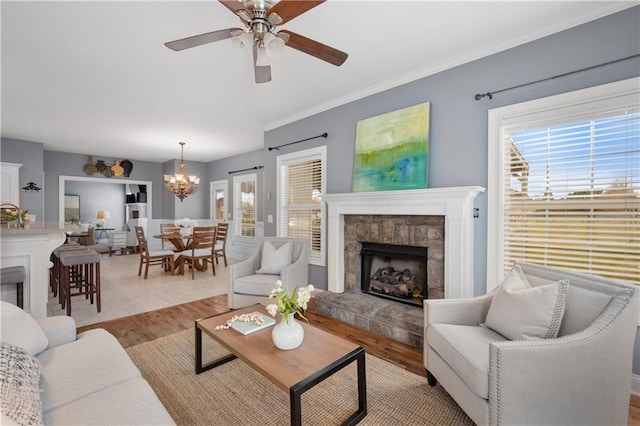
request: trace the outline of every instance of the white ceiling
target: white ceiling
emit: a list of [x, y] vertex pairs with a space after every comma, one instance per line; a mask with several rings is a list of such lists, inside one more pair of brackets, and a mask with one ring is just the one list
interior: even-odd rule
[[329, 1], [281, 26], [349, 53], [346, 63], [339, 68], [289, 48], [272, 68], [272, 82], [255, 85], [250, 60], [233, 52], [230, 39], [178, 52], [165, 48], [164, 42], [224, 28], [241, 26], [239, 19], [217, 1], [91, 1], [1, 1], [2, 39], [2, 137], [41, 142], [49, 150], [162, 162], [180, 157], [179, 141], [186, 141], [185, 159], [205, 162], [263, 148], [263, 132], [321, 111], [562, 30], [638, 4], [638, 2], [586, 1], [489, 2], [429, 1]]

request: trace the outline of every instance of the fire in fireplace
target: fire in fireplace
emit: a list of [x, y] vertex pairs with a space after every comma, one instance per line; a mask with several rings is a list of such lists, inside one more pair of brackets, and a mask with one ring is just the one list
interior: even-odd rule
[[427, 247], [421, 247], [363, 242], [360, 252], [361, 262], [361, 288], [362, 292], [422, 307], [423, 301], [428, 296], [427, 269]]

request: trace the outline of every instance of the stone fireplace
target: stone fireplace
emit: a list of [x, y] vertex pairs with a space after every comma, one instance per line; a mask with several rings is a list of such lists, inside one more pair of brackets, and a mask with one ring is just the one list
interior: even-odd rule
[[[362, 259], [360, 253], [363, 243], [377, 243], [408, 246], [426, 249], [427, 257], [425, 298], [456, 298], [473, 297], [473, 202], [477, 194], [485, 190], [481, 187], [458, 187], [384, 192], [329, 194], [322, 198], [328, 206], [328, 292], [317, 293], [316, 308], [320, 313], [416, 347], [422, 347], [423, 323], [422, 307], [366, 294], [361, 290], [362, 272]], [[380, 264], [372, 274], [383, 268]]]

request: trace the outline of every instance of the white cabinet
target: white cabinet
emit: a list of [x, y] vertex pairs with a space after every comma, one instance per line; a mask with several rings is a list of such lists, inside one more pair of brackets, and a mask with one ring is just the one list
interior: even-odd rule
[[127, 242], [127, 238], [128, 232], [126, 231], [112, 231], [110, 235], [110, 239], [109, 244], [112, 251], [122, 250], [128, 246]]

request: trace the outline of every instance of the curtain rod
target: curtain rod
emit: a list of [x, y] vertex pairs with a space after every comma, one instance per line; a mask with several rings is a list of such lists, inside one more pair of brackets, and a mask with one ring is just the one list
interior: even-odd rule
[[262, 166], [256, 166], [249, 168], [241, 169], [239, 170], [229, 171], [228, 174], [232, 174], [245, 171], [254, 170], [259, 170], [264, 168], [264, 166], [260, 165]]
[[492, 99], [493, 95], [504, 92], [547, 81], [594, 69], [597, 68], [610, 65], [621, 62], [640, 57], [640, 54], [636, 54], [630, 56], [588, 67], [568, 72], [550, 77], [519, 85], [491, 92], [483, 93], [485, 94], [477, 93], [475, 96], [475, 100], [478, 101], [485, 97]]
[[269, 152], [270, 151], [275, 150], [273, 149], [278, 150], [279, 148], [306, 141], [318, 138], [320, 137], [327, 138], [328, 134], [327, 132], [323, 133], [323, 134], [304, 139], [289, 143], [273, 147], [268, 147]]

